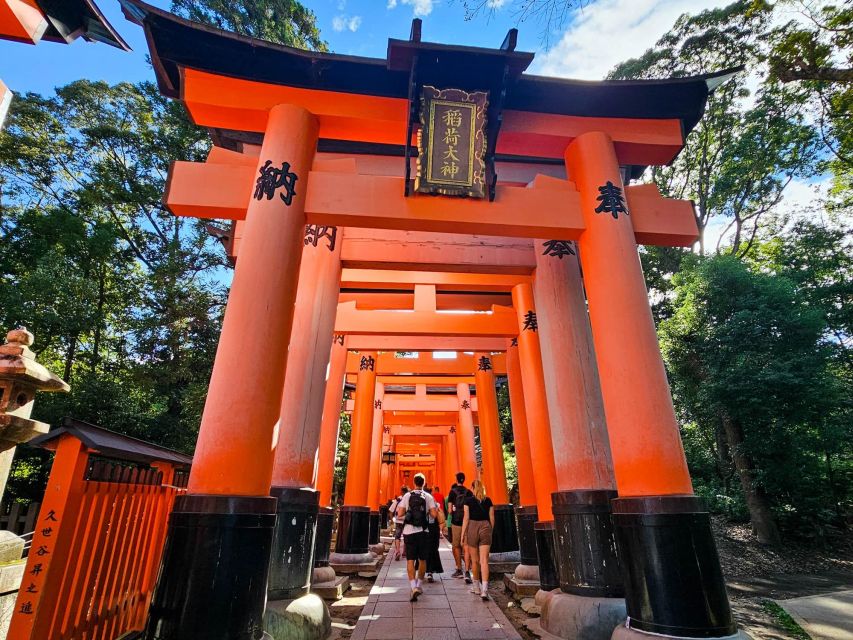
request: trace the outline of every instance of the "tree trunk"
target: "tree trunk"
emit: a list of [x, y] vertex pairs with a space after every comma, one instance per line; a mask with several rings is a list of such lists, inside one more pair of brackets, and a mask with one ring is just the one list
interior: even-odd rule
[[91, 362], [91, 367], [93, 372], [100, 361], [100, 354], [103, 320], [103, 312], [105, 301], [105, 280], [104, 265], [102, 264], [99, 270], [98, 293], [98, 298], [96, 310], [96, 320], [93, 343]]
[[723, 412], [721, 417], [730, 449], [741, 484], [750, 516], [751, 524], [760, 544], [775, 545], [780, 544], [781, 538], [766, 495], [762, 487], [754, 481], [754, 464], [744, 449], [743, 442], [743, 429], [739, 423]]
[[66, 351], [65, 358], [64, 373], [63, 378], [67, 383], [71, 382], [73, 364], [76, 356], [77, 336], [71, 336], [69, 340]]

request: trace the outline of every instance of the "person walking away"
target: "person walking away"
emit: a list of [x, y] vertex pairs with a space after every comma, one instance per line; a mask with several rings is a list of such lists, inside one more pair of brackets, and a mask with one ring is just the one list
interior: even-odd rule
[[436, 498], [435, 492], [426, 487], [425, 491], [431, 495], [436, 502], [437, 508], [436, 518], [428, 517], [430, 548], [430, 552], [426, 563], [427, 581], [431, 583], [434, 582], [434, 574], [442, 574], [444, 571], [440, 558], [439, 547], [441, 538], [440, 533], [442, 530], [446, 530], [446, 520], [441, 502]]
[[457, 482], [452, 486], [448, 496], [448, 508], [451, 520], [451, 542], [453, 555], [456, 565], [456, 569], [452, 575], [455, 578], [465, 578], [466, 583], [472, 584], [470, 572], [471, 562], [467, 547], [462, 542], [462, 528], [464, 517], [464, 501], [471, 492], [465, 486], [465, 476], [464, 472], [457, 472], [456, 477]]
[[402, 486], [400, 495], [393, 500], [388, 512], [392, 515], [392, 520], [394, 524], [394, 545], [395, 553], [394, 560], [399, 561], [401, 558], [401, 541], [404, 524], [403, 519], [397, 516], [397, 510], [402, 499], [409, 491], [408, 486]]
[[488, 591], [489, 567], [488, 563], [494, 524], [494, 513], [492, 501], [486, 495], [485, 487], [480, 480], [475, 480], [472, 484], [472, 494], [465, 499], [462, 532], [463, 543], [468, 547], [471, 559], [475, 583], [470, 593], [479, 594], [484, 601], [489, 600]]
[[[415, 602], [422, 593], [421, 584], [426, 572], [430, 546], [428, 527], [428, 517], [437, 518], [438, 509], [433, 497], [423, 490], [425, 483], [425, 476], [419, 473], [414, 476], [415, 489], [409, 492], [403, 496], [397, 508], [397, 516], [403, 518], [404, 524], [402, 533], [407, 559], [407, 571], [411, 589], [410, 601]], [[418, 575], [415, 574], [415, 561], [418, 561]]]
[[430, 493], [432, 495], [440, 509], [447, 515], [447, 508], [445, 502], [445, 496], [442, 494], [438, 485], [435, 485]]

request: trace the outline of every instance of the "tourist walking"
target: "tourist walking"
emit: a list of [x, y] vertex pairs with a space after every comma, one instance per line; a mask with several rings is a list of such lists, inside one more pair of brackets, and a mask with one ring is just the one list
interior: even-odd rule
[[448, 512], [445, 502], [446, 500], [445, 496], [442, 494], [438, 485], [435, 485], [430, 492], [433, 497], [440, 508], [447, 514]]
[[[425, 478], [423, 474], [419, 473], [414, 476], [415, 489], [403, 495], [397, 507], [397, 516], [403, 519], [404, 524], [402, 533], [407, 559], [407, 571], [411, 589], [410, 601], [415, 602], [422, 592], [421, 583], [425, 576], [430, 550], [430, 542], [428, 530], [430, 516], [434, 519], [438, 517], [438, 511], [437, 506], [432, 496], [424, 490]], [[415, 574], [415, 564], [418, 560], [418, 575]]]
[[465, 476], [464, 472], [457, 472], [456, 477], [457, 482], [453, 484], [448, 495], [448, 508], [451, 524], [451, 543], [456, 569], [452, 575], [455, 578], [465, 578], [466, 583], [472, 584], [470, 572], [471, 562], [467, 548], [462, 541], [462, 528], [464, 517], [464, 500], [472, 493], [465, 486]]
[[441, 531], [446, 528], [446, 520], [442, 504], [438, 500], [434, 491], [428, 487], [424, 490], [431, 495], [436, 502], [437, 506], [436, 518], [430, 517], [428, 519], [429, 526], [428, 531], [430, 543], [430, 552], [426, 564], [426, 569], [427, 581], [431, 583], [434, 582], [434, 574], [440, 574], [444, 572], [443, 566], [440, 557], [439, 549], [441, 536]]
[[494, 511], [491, 499], [487, 497], [485, 487], [480, 480], [475, 480], [472, 484], [472, 494], [467, 497], [464, 502], [464, 512], [462, 530], [462, 539], [469, 551], [473, 570], [474, 582], [471, 592], [475, 594], [479, 594], [484, 601], [489, 599], [488, 592], [489, 567], [488, 563], [494, 524]]
[[398, 562], [401, 558], [401, 541], [404, 524], [403, 519], [397, 516], [397, 510], [402, 499], [409, 491], [408, 486], [402, 486], [400, 495], [393, 500], [389, 509], [394, 525], [394, 544], [395, 554], [394, 559]]

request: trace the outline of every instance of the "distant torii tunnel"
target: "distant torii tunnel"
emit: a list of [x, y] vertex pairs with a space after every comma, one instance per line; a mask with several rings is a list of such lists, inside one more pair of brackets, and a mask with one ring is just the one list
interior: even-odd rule
[[[143, 636], [147, 640], [252, 640], [262, 638], [265, 602], [307, 595], [314, 565], [375, 563], [368, 547], [378, 540], [379, 509], [417, 469], [446, 491], [456, 471], [482, 479], [496, 507], [495, 551], [519, 551], [524, 575], [536, 575], [554, 613], [542, 619], [574, 622], [548, 630], [567, 638], [625, 638], [647, 633], [683, 637], [721, 637], [736, 634], [706, 511], [693, 493], [649, 305], [636, 245], [692, 246], [698, 235], [691, 202], [663, 198], [652, 184], [629, 184], [648, 166], [670, 164], [704, 111], [707, 96], [727, 75], [636, 82], [579, 82], [524, 74], [534, 55], [516, 51], [514, 30], [498, 50], [422, 42], [417, 20], [409, 40], [390, 40], [385, 61], [297, 50], [193, 24], [137, 0], [122, 0], [126, 15], [144, 28], [160, 91], [183, 102], [194, 122], [209, 129], [214, 145], [205, 163], [174, 163], [164, 201], [175, 215], [229, 220], [209, 227], [225, 244], [236, 266], [187, 489], [175, 502], [157, 586]], [[509, 503], [495, 383], [508, 379], [519, 502]], [[347, 459], [335, 461], [341, 411], [352, 412]], [[335, 464], [347, 467], [342, 505], [331, 503]]]

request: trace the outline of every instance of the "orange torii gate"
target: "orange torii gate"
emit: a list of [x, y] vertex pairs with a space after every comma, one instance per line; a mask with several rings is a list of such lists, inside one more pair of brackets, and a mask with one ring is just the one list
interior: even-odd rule
[[[323, 485], [315, 461], [330, 449], [341, 391], [346, 373], [346, 350], [361, 340], [346, 491], [336, 550], [343, 555], [365, 555], [380, 476], [370, 463], [383, 438], [375, 436], [375, 402], [384, 395], [375, 367], [380, 352], [425, 340], [497, 340], [497, 351], [516, 350], [523, 394], [512, 402], [524, 406], [537, 516], [534, 528], [542, 585], [556, 581], [567, 598], [562, 606], [601, 635], [612, 630], [611, 618], [590, 619], [586, 612], [627, 605], [629, 625], [614, 632], [620, 637], [645, 632], [677, 636], [721, 637], [735, 633], [707, 517], [692, 491], [636, 249], [637, 243], [690, 246], [698, 237], [691, 203], [662, 198], [653, 185], [625, 185], [646, 166], [670, 163], [701, 116], [707, 96], [726, 74], [660, 81], [584, 83], [525, 75], [533, 55], [516, 51], [513, 32], [499, 50], [422, 43], [417, 21], [409, 41], [390, 40], [387, 61], [299, 51], [197, 26], [137, 0], [122, 0], [127, 15], [144, 27], [161, 91], [182, 101], [195, 123], [209, 128], [219, 149], [204, 163], [175, 163], [165, 201], [176, 215], [232, 219], [232, 244], [239, 252], [187, 494], [176, 502], [157, 589], [144, 636], [147, 640], [260, 638], [270, 555], [275, 598], [307, 592], [311, 560], [286, 551], [311, 538]], [[426, 151], [419, 168], [410, 161], [423, 124], [416, 125], [420, 102], [435, 87], [491, 95], [481, 114], [465, 102], [483, 136], [469, 150], [482, 169], [468, 169], [470, 198], [413, 193], [412, 169], [418, 170], [415, 191], [429, 184]], [[360, 309], [358, 296], [340, 302], [343, 267], [531, 275], [534, 279], [511, 287], [512, 304], [462, 318], [438, 312], [439, 283], [413, 282], [411, 306], [384, 309], [376, 298]], [[488, 260], [462, 244], [463, 259], [443, 251], [438, 234], [512, 237], [500, 255], [510, 268], [477, 267]], [[582, 266], [590, 330], [570, 328], [571, 351], [561, 351], [562, 315], [580, 313], [578, 263]], [[475, 372], [479, 418], [493, 424], [494, 368], [486, 365]], [[469, 384], [458, 383], [459, 430], [474, 433]], [[320, 395], [321, 372], [330, 354], [336, 377]], [[618, 558], [624, 571], [625, 603], [613, 578], [610, 569]], [[491, 427], [485, 434], [484, 454], [494, 455], [500, 443]], [[560, 351], [575, 377], [554, 379]], [[432, 246], [410, 243], [412, 233], [434, 234]], [[580, 472], [564, 460], [566, 451], [582, 452]], [[493, 500], [504, 504], [499, 480], [492, 475]], [[476, 360], [491, 363], [491, 349], [482, 348]], [[386, 251], [381, 229], [397, 235]]]

